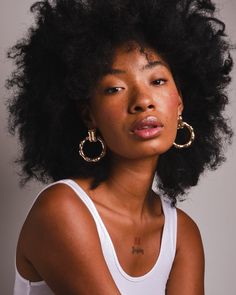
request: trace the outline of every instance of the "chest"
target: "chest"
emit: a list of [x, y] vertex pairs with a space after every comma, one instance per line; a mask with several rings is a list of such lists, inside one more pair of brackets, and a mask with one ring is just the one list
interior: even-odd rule
[[134, 277], [143, 275], [149, 272], [153, 267], [158, 259], [160, 252], [162, 241], [162, 237], [164, 225], [164, 216], [163, 214], [154, 218], [143, 224], [139, 225], [132, 222], [128, 222], [125, 218], [120, 218], [100, 210], [101, 217], [106, 228], [115, 250], [115, 253], [122, 268], [127, 274]]

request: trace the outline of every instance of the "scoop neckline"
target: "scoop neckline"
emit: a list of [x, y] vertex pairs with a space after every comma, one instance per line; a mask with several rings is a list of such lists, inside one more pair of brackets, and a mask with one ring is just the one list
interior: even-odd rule
[[166, 238], [167, 219], [167, 215], [165, 209], [164, 201], [162, 197], [160, 195], [161, 204], [164, 217], [164, 222], [161, 240], [160, 246], [160, 250], [158, 256], [155, 261], [155, 262], [148, 272], [140, 276], [132, 276], [130, 275], [124, 270], [119, 261], [114, 245], [110, 235], [98, 211], [93, 201], [89, 195], [88, 194], [76, 181], [72, 179], [67, 179], [70, 181], [74, 183], [88, 200], [94, 211], [93, 211], [97, 218], [107, 237], [112, 250], [113, 257], [115, 261], [116, 266], [121, 274], [122, 274], [122, 276], [131, 281], [140, 281], [145, 279], [151, 275], [159, 265], [163, 254], [164, 245]]

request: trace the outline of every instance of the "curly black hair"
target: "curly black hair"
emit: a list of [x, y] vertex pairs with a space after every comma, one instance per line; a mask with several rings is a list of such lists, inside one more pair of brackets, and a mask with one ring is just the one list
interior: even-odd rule
[[96, 84], [111, 64], [115, 48], [129, 41], [135, 41], [143, 47], [148, 46], [156, 50], [169, 64], [177, 86], [183, 97], [184, 109], [183, 118], [194, 127], [196, 139], [190, 148], [180, 150], [173, 147], [160, 157], [157, 165], [158, 188], [171, 199], [172, 203], [176, 203], [177, 197], [183, 196], [191, 186], [196, 185], [200, 175], [206, 168], [215, 170], [224, 160], [224, 146], [231, 141], [232, 131], [228, 122], [223, 114], [228, 98], [225, 90], [230, 80], [229, 74], [233, 63], [229, 52], [231, 46], [225, 35], [225, 24], [214, 16], [215, 6], [210, 0], [52, 0], [37, 1], [31, 8], [36, 17], [36, 24], [29, 29], [27, 36], [9, 50], [8, 57], [14, 59], [17, 68], [7, 82], [8, 87], [14, 89], [14, 95], [7, 101], [10, 114], [9, 127], [11, 133], [19, 132], [19, 138], [22, 145], [22, 154], [18, 161], [21, 165], [24, 183], [33, 177], [44, 182], [66, 178], [86, 177], [94, 179], [92, 187], [95, 187], [109, 176], [109, 155], [97, 163], [87, 163], [78, 154], [79, 142], [86, 137], [87, 129], [82, 119], [81, 108], [87, 103]]

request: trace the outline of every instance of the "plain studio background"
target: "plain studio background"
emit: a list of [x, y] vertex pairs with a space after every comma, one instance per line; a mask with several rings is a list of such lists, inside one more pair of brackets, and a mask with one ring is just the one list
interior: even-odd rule
[[[33, 0], [0, 0], [0, 83], [0, 198], [0, 293], [4, 295], [12, 294], [14, 278], [14, 255], [18, 234], [30, 206], [38, 190], [43, 186], [39, 183], [31, 182], [21, 190], [18, 184], [18, 177], [13, 163], [19, 149], [16, 139], [9, 135], [7, 131], [7, 115], [4, 100], [7, 94], [4, 84], [12, 69], [12, 63], [6, 59], [6, 52], [8, 48], [21, 38], [33, 20], [29, 10], [30, 5], [36, 1]], [[235, 211], [236, 205], [234, 183], [235, 185], [236, 147], [236, 139], [228, 150], [226, 162], [217, 171], [206, 173], [202, 176], [197, 187], [191, 190], [186, 201], [178, 205], [193, 217], [199, 226], [201, 231], [205, 249], [206, 261], [206, 295], [236, 295], [235, 272], [236, 258]], [[236, 44], [236, 0], [217, 0], [219, 10], [219, 14], [226, 24], [228, 33], [231, 39], [232, 43]], [[232, 120], [233, 129], [236, 133], [236, 116], [232, 117], [236, 112], [236, 65], [232, 74], [233, 81], [229, 89], [231, 103], [227, 110], [227, 114]], [[236, 64], [236, 52], [233, 52], [233, 56]]]

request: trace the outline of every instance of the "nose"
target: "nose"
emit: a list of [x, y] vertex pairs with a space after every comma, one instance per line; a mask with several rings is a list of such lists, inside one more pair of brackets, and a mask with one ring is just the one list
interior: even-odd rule
[[132, 96], [131, 100], [129, 104], [129, 112], [133, 114], [134, 113], [144, 112], [155, 109], [155, 103], [152, 94], [147, 91], [136, 91]]

